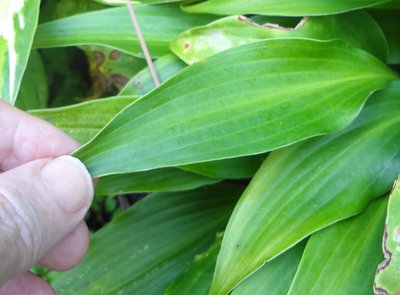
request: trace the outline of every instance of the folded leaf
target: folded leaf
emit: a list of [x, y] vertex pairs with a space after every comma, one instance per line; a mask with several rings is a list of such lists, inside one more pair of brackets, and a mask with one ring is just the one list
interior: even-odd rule
[[[135, 33], [131, 18], [126, 7], [111, 8], [77, 15], [39, 25], [34, 40], [34, 47], [39, 48], [79, 45], [89, 44], [109, 46], [136, 55], [141, 56], [142, 52], [140, 44]], [[170, 52], [168, 47], [171, 40], [180, 33], [194, 26], [202, 25], [211, 22], [217, 18], [213, 16], [203, 15], [201, 16], [188, 14], [181, 11], [178, 6], [168, 5], [159, 6], [155, 5], [136, 5], [135, 9], [138, 20], [141, 26], [141, 30], [147, 42], [150, 52], [153, 57], [157, 57], [162, 56]]]
[[376, 264], [382, 259], [382, 255], [379, 250], [384, 224], [387, 202], [387, 198], [383, 198], [374, 202], [360, 215], [333, 225], [312, 235], [306, 247], [295, 277], [287, 295], [307, 294], [311, 295], [330, 294], [371, 294], [373, 283]]
[[11, 104], [15, 103], [22, 79], [28, 60], [34, 35], [38, 21], [40, 0], [14, 0], [12, 1], [1, 1], [0, 4], [0, 98]]
[[167, 168], [163, 169], [158, 169], [150, 171], [131, 173], [127, 174], [106, 176], [99, 179], [96, 188], [96, 194], [101, 195], [111, 195], [138, 192], [154, 192], [165, 191], [163, 192], [182, 191], [192, 189], [221, 181], [222, 179], [210, 178], [181, 170], [177, 168]]
[[238, 47], [214, 56], [203, 63], [196, 64], [182, 71], [162, 85], [123, 110], [90, 142], [75, 153], [86, 165], [94, 177], [118, 173], [125, 173], [237, 157], [266, 152], [317, 135], [338, 131], [350, 123], [357, 115], [370, 93], [387, 85], [389, 81], [397, 78], [396, 74], [371, 55], [338, 41], [325, 42], [305, 39], [277, 39], [267, 40]]
[[400, 271], [399, 266], [400, 260], [400, 256], [399, 252], [400, 248], [400, 216], [399, 212], [400, 206], [400, 183], [398, 178], [395, 184], [389, 199], [386, 222], [382, 245], [385, 260], [381, 263], [380, 263], [376, 272], [374, 287], [375, 294], [400, 294]]
[[72, 270], [63, 274], [54, 282], [53, 286], [59, 295], [71, 294], [92, 295], [113, 294], [133, 294], [138, 295], [163, 294], [166, 288], [192, 261], [195, 255], [204, 251], [210, 246], [217, 232], [223, 230], [235, 203], [242, 190], [236, 186], [217, 185], [194, 191], [179, 193], [155, 193], [136, 204], [92, 236], [91, 242], [88, 254], [80, 264]]
[[[288, 28], [280, 26], [269, 21], [262, 25], [257, 24], [250, 19], [243, 16], [232, 16], [220, 19], [208, 25], [189, 29], [178, 36], [171, 44], [171, 50], [188, 64], [194, 63], [227, 49], [260, 40], [267, 39], [285, 37], [302, 37], [322, 40], [341, 39], [354, 46], [365, 50], [376, 56], [383, 61], [386, 61], [388, 48], [385, 37], [381, 29], [374, 19], [364, 11], [358, 11], [345, 14], [305, 18], [301, 20], [295, 28]], [[359, 31], [360, 26], [366, 29], [364, 31]]]
[[400, 133], [400, 82], [396, 81], [388, 88], [376, 94], [370, 101], [356, 121], [344, 130], [333, 135], [320, 137], [271, 153], [254, 177], [238, 203], [227, 227], [217, 265], [211, 294], [226, 294], [242, 280], [252, 273], [264, 263], [295, 244], [310, 234], [335, 222], [362, 212], [373, 199], [387, 192], [400, 172], [400, 151], [398, 147], [398, 140]]
[[[149, 70], [148, 68], [145, 68], [132, 78], [121, 91], [119, 94], [122, 95], [144, 95], [156, 87]], [[163, 82], [171, 77], [177, 73], [181, 70], [187, 65], [174, 55], [173, 54], [169, 54], [157, 59], [154, 63], [154, 65], [161, 82]]]
[[184, 7], [185, 11], [197, 13], [209, 13], [226, 15], [243, 14], [259, 14], [272, 15], [293, 16], [316, 15], [322, 15], [339, 13], [363, 8], [370, 7], [389, 2], [389, 0], [305, 0], [301, 1], [285, 0], [249, 0], [245, 1], [239, 0], [209, 0], [193, 5]]

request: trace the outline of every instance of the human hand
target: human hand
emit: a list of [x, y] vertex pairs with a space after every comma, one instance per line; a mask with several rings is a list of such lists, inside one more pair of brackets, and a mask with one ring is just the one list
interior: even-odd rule
[[58, 157], [70, 153], [78, 147], [77, 143], [59, 130], [44, 121], [35, 118], [5, 103], [0, 100], [0, 287], [0, 295], [19, 295], [54, 294], [52, 288], [45, 282], [28, 271], [30, 267], [38, 262], [43, 265], [54, 270], [62, 271], [74, 267], [82, 258], [86, 252], [88, 244], [88, 230], [83, 220], [93, 198], [93, 185], [89, 174], [83, 164], [75, 158], [68, 156]]

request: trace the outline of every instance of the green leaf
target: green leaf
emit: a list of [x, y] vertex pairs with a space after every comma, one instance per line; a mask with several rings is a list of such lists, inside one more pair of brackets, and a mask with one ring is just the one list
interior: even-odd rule
[[[165, 3], [180, 2], [183, 0], [132, 0], [131, 2], [135, 4], [154, 4]], [[119, 6], [126, 5], [126, 1], [124, 0], [94, 0], [97, 2], [102, 3], [108, 5], [112, 5]]]
[[[55, 47], [90, 44], [95, 45], [103, 45], [118, 49], [134, 55], [142, 56], [142, 52], [140, 44], [135, 33], [131, 18], [126, 7], [111, 8], [77, 15], [39, 25], [34, 41], [34, 47], [39, 48]], [[194, 26], [202, 25], [217, 19], [213, 16], [203, 15], [201, 16], [188, 14], [181, 11], [178, 6], [170, 5], [155, 6], [147, 5], [136, 5], [135, 9], [138, 20], [141, 26], [141, 30], [146, 40], [146, 42], [153, 57], [158, 57], [169, 53], [169, 43], [180, 33]]]
[[215, 266], [217, 257], [222, 241], [223, 233], [218, 233], [216, 238], [214, 242], [207, 251], [201, 254], [195, 256], [194, 260], [191, 266], [182, 273], [168, 288], [165, 295], [190, 295], [194, 294], [199, 295], [207, 295], [212, 281], [213, 273]]
[[48, 87], [46, 74], [42, 60], [40, 55], [36, 50], [32, 50], [30, 55], [26, 69], [24, 74], [19, 92], [15, 104], [19, 108], [25, 110], [44, 108], [47, 106], [48, 98]]
[[133, 96], [131, 97], [117, 97], [95, 100], [70, 106], [50, 109], [36, 110], [29, 111], [31, 114], [47, 121], [59, 128], [82, 144], [87, 142], [91, 139], [119, 112], [125, 107], [134, 101], [137, 97]]
[[383, 257], [379, 250], [382, 233], [384, 226], [387, 198], [383, 198], [372, 203], [365, 212], [360, 215], [333, 225], [312, 235], [306, 247], [298, 270], [287, 295], [307, 294], [311, 295], [330, 294], [371, 294], [376, 266]]
[[376, 19], [383, 31], [386, 36], [388, 43], [389, 49], [389, 53], [387, 63], [392, 64], [400, 64], [400, 38], [397, 37], [400, 35], [400, 20], [398, 11], [382, 10], [375, 10], [371, 12], [372, 16]]
[[388, 0], [306, 0], [293, 2], [293, 0], [249, 0], [245, 1], [239, 0], [209, 0], [193, 5], [184, 7], [184, 11], [195, 13], [209, 13], [225, 15], [254, 14], [293, 16], [316, 15], [323, 15], [339, 13], [363, 8], [370, 7], [389, 2]]
[[[305, 243], [300, 244], [289, 250], [284, 253], [265, 265], [233, 290], [232, 295], [259, 295], [265, 295], [263, 294], [274, 295], [287, 294], [301, 258], [304, 249]], [[193, 264], [170, 285], [167, 290], [166, 295], [185, 294], [207, 295], [212, 281], [214, 271], [218, 253], [220, 250], [223, 234], [221, 232], [217, 237], [213, 244], [207, 251], [195, 257]]]
[[181, 193], [156, 193], [149, 196], [125, 212], [92, 236], [91, 242], [88, 254], [76, 268], [62, 275], [55, 281], [53, 286], [59, 295], [69, 294], [94, 295], [109, 294], [162, 294], [167, 286], [191, 263], [195, 254], [203, 252], [210, 246], [217, 232], [223, 230], [235, 203], [242, 190], [236, 186], [217, 185], [202, 189]]
[[[285, 37], [302, 37], [322, 40], [341, 39], [354, 46], [365, 50], [376, 56], [383, 61], [386, 61], [388, 49], [384, 34], [374, 19], [365, 12], [360, 11], [343, 14], [319, 17], [304, 18], [295, 28], [287, 28], [268, 22], [262, 25], [257, 24], [250, 19], [243, 16], [230, 16], [216, 21], [208, 25], [189, 29], [178, 36], [171, 44], [171, 50], [188, 64], [198, 62], [217, 53], [228, 49], [234, 47], [260, 40], [267, 39]], [[365, 30], [359, 31], [362, 26]]]
[[325, 42], [305, 39], [276, 39], [262, 41], [238, 47], [214, 56], [203, 63], [196, 64], [182, 71], [162, 85], [123, 110], [90, 142], [74, 154], [82, 160], [94, 176], [143, 171], [158, 168], [183, 165], [262, 153], [317, 135], [338, 131], [350, 123], [357, 115], [370, 93], [387, 85], [390, 80], [396, 79], [397, 75], [371, 55], [338, 41]]
[[[133, 77], [120, 92], [120, 95], [144, 95], [146, 94], [155, 88], [155, 85], [149, 70], [146, 66], [146, 68]], [[186, 64], [174, 55], [173, 54], [169, 54], [158, 59], [154, 62], [154, 66], [162, 83], [186, 67]]]
[[385, 228], [382, 245], [385, 259], [382, 263], [380, 263], [376, 272], [374, 287], [375, 294], [400, 294], [400, 271], [399, 267], [400, 259], [400, 217], [399, 211], [400, 205], [400, 183], [399, 178], [395, 183], [391, 194], [389, 198], [389, 202], [387, 211], [387, 215]]
[[286, 295], [290, 287], [301, 259], [305, 245], [305, 241], [286, 251], [263, 266], [253, 274], [241, 283], [233, 290], [232, 295], [266, 295], [264, 294], [273, 295]]
[[15, 103], [22, 79], [28, 60], [32, 44], [33, 36], [35, 32], [38, 20], [40, 0], [14, 0], [12, 1], [2, 1], [0, 4], [0, 98], [11, 104]]
[[175, 168], [167, 168], [163, 169], [158, 169], [150, 171], [118, 175], [107, 176], [100, 178], [96, 186], [96, 195], [112, 195], [125, 193], [142, 192], [176, 191], [180, 191], [192, 189], [214, 183], [219, 182], [221, 179], [210, 178], [188, 172]]
[[392, 182], [400, 172], [400, 151], [398, 147], [398, 139], [400, 135], [400, 82], [396, 81], [388, 88], [376, 94], [370, 101], [356, 121], [343, 131], [332, 135], [317, 138], [271, 153], [255, 176], [238, 203], [227, 227], [217, 265], [211, 294], [226, 294], [240, 282], [263, 264], [312, 233], [337, 221], [362, 212], [371, 201], [389, 190]]
[[207, 162], [195, 164], [180, 166], [180, 168], [184, 170], [193, 172], [197, 174], [202, 175], [213, 178], [228, 179], [235, 179], [250, 178], [253, 176], [267, 156], [268, 155], [262, 154], [260, 155], [250, 156]]

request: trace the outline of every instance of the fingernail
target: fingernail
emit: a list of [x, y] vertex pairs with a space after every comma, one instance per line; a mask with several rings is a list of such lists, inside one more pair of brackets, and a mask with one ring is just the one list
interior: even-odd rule
[[60, 205], [64, 210], [72, 213], [80, 210], [85, 207], [89, 207], [93, 197], [93, 183], [90, 175], [83, 163], [79, 160], [71, 156], [63, 156], [53, 160], [42, 169], [42, 173], [43, 179], [54, 193], [56, 198]]

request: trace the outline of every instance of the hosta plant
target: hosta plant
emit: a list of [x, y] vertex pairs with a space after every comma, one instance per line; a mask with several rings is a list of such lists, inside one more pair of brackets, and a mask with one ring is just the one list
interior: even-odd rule
[[[83, 145], [72, 154], [83, 161], [97, 182], [96, 197], [98, 201], [140, 199], [127, 209], [115, 211], [113, 219], [93, 234], [88, 255], [76, 269], [52, 277], [51, 282], [58, 294], [256, 294], [400, 294], [399, 269], [400, 212], [398, 183], [389, 198], [391, 189], [400, 172], [400, 2], [387, 0], [295, 1], [279, 0], [133, 1], [139, 23], [161, 83], [156, 86], [144, 61], [141, 45], [133, 27], [125, 1], [112, 0], [90, 1], [21, 0], [0, 2], [0, 97], [59, 127]], [[70, 64], [75, 62], [81, 65], [71, 69]]]

